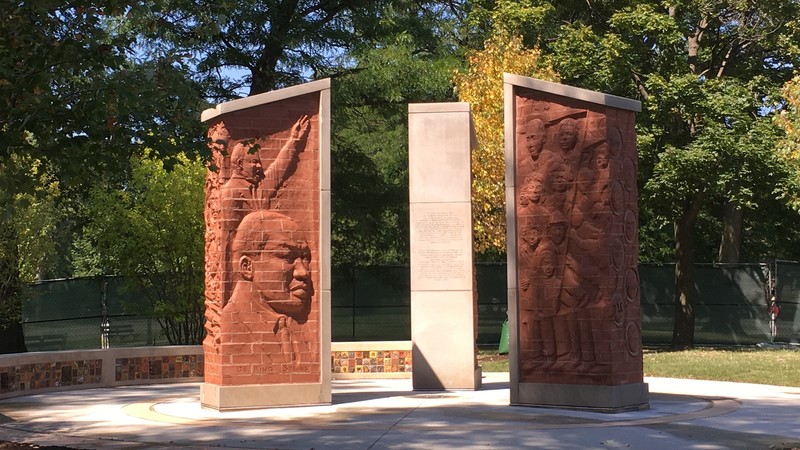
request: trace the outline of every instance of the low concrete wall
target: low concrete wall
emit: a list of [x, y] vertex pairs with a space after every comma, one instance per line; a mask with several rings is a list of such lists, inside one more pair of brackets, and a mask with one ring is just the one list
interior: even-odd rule
[[[202, 346], [154, 346], [148, 347], [115, 348], [100, 350], [84, 350], [49, 352], [35, 352], [0, 355], [0, 399], [32, 394], [56, 391], [143, 384], [202, 382], [204, 365]], [[334, 379], [383, 378], [410, 378], [412, 369], [411, 352], [411, 341], [384, 341], [380, 342], [343, 342], [331, 343], [332, 373]]]
[[59, 390], [68, 390], [128, 385], [179, 382], [203, 382], [203, 355], [201, 346], [161, 346], [157, 347], [118, 348], [99, 350], [85, 350], [50, 352], [36, 352], [16, 354], [0, 355], [0, 399], [23, 395]]

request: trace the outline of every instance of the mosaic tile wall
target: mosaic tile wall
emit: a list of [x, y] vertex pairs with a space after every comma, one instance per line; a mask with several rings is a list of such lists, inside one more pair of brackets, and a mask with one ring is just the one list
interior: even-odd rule
[[332, 352], [332, 373], [400, 373], [412, 371], [412, 351], [384, 350], [386, 351], [346, 351]]
[[77, 385], [97, 384], [101, 382], [102, 376], [102, 359], [92, 359], [90, 360], [81, 360], [46, 363], [25, 364], [7, 367], [0, 367], [0, 394], [11, 392]]
[[157, 356], [150, 357], [117, 358], [115, 366], [115, 381], [120, 381], [146, 379], [165, 379], [203, 377], [203, 355], [195, 355]]
[[[0, 394], [22, 391], [81, 385], [101, 385], [103, 372], [102, 359], [89, 359], [87, 360], [71, 360], [47, 363], [37, 363], [0, 367]], [[203, 377], [204, 361], [202, 354], [188, 355], [117, 358], [115, 362], [115, 381], [173, 379]], [[412, 369], [412, 358], [410, 350], [385, 350], [381, 351], [332, 351], [332, 373], [410, 373]]]

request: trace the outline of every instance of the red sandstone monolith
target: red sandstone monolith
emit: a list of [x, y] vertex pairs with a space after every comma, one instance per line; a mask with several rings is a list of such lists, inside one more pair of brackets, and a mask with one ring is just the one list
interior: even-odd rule
[[635, 112], [641, 109], [637, 101], [520, 76], [505, 74], [506, 181], [507, 203], [511, 385], [511, 404], [592, 409], [611, 412], [648, 407], [648, 389], [643, 380], [638, 258]]
[[330, 246], [329, 125], [330, 81], [326, 79], [224, 103], [204, 112], [202, 119], [208, 126], [209, 146], [213, 155], [207, 171], [205, 212], [206, 234], [205, 274], [206, 336], [203, 345], [205, 360], [205, 382], [201, 387], [201, 405], [220, 410], [329, 403], [331, 399], [330, 376]]

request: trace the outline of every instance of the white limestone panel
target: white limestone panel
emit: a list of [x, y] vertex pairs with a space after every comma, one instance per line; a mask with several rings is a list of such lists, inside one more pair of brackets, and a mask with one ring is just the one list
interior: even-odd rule
[[412, 349], [413, 365], [413, 386], [415, 390], [464, 389], [475, 389], [480, 387], [480, 379], [475, 380], [476, 369], [475, 358], [475, 327], [472, 305], [472, 291], [411, 292]]
[[469, 105], [464, 103], [440, 104], [409, 105], [409, 199], [411, 203], [432, 202], [470, 201], [471, 193], [471, 171], [470, 166], [472, 139]]
[[472, 230], [471, 213], [471, 205], [468, 201], [459, 203], [419, 203], [410, 205], [410, 270], [412, 291], [440, 291], [463, 290], [472, 292], [473, 286]]

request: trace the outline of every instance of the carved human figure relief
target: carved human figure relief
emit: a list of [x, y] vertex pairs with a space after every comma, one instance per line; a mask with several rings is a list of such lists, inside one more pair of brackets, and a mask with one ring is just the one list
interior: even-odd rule
[[[305, 234], [294, 220], [278, 212], [261, 209], [246, 215], [237, 228], [230, 247], [234, 268], [234, 289], [222, 312], [233, 323], [245, 324], [266, 331], [259, 334], [262, 342], [274, 342], [276, 351], [267, 355], [273, 363], [296, 365], [312, 360], [316, 351], [316, 339], [307, 335], [313, 333], [304, 326], [308, 320], [312, 305], [314, 290], [311, 274], [311, 252]], [[266, 328], [258, 325], [266, 323]]]
[[224, 240], [222, 219], [220, 187], [221, 183], [220, 171], [231, 137], [224, 123], [220, 122], [209, 129], [208, 135], [211, 158], [205, 181], [206, 197], [204, 212], [205, 226], [205, 294], [205, 318], [206, 340], [210, 347], [218, 350], [219, 338], [219, 318], [223, 301]]
[[639, 277], [629, 274], [629, 267], [635, 267], [636, 216], [629, 208], [635, 201], [635, 149], [629, 149], [616, 117], [591, 109], [579, 109], [518, 96], [516, 194], [518, 297], [520, 312], [520, 351], [532, 359], [521, 366], [522, 379], [535, 380], [542, 373], [600, 373], [606, 363], [599, 355], [598, 343], [609, 337], [602, 334], [605, 326], [627, 329], [629, 309], [627, 300], [639, 294], [635, 287]]
[[220, 194], [222, 206], [222, 231], [225, 243], [223, 250], [224, 259], [227, 263], [223, 297], [223, 305], [230, 296], [232, 283], [229, 276], [233, 269], [229, 246], [233, 233], [244, 216], [254, 211], [271, 208], [271, 201], [296, 167], [299, 153], [303, 151], [310, 128], [310, 118], [304, 114], [292, 126], [287, 140], [276, 157], [265, 170], [260, 153], [261, 145], [257, 142], [240, 142], [233, 146], [229, 157], [230, 177], [220, 188]]

